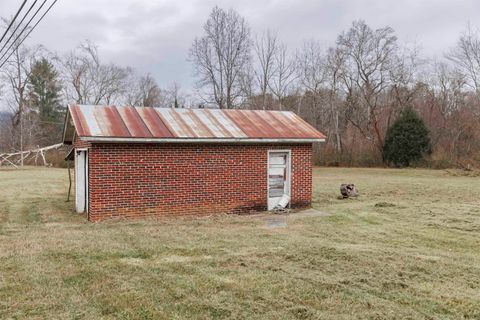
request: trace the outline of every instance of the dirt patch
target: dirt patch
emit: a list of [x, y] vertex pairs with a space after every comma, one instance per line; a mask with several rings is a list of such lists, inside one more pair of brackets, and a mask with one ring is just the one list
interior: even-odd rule
[[139, 266], [144, 264], [145, 262], [145, 260], [140, 258], [121, 258], [120, 261], [125, 264], [135, 266]]
[[380, 208], [391, 207], [395, 207], [396, 205], [392, 203], [386, 202], [379, 202], [375, 204], [375, 207]]
[[480, 177], [480, 170], [478, 169], [463, 170], [461, 169], [448, 169], [444, 171], [446, 171], [448, 175], [452, 176], [461, 177]]
[[321, 211], [311, 208], [312, 209], [308, 209], [297, 212], [290, 215], [291, 218], [314, 217], [320, 217], [329, 216], [330, 214], [326, 212]]
[[269, 218], [265, 220], [265, 224], [267, 228], [284, 228], [288, 226], [286, 216], [277, 215], [279, 216], [275, 217]]

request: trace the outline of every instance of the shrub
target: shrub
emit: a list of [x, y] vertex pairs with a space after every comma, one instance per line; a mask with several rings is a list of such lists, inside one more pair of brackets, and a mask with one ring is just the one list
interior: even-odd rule
[[429, 132], [423, 121], [412, 108], [405, 108], [391, 127], [388, 128], [383, 149], [383, 158], [386, 163], [395, 165], [396, 166], [409, 166], [411, 163], [422, 159], [425, 154], [431, 154], [431, 146]]

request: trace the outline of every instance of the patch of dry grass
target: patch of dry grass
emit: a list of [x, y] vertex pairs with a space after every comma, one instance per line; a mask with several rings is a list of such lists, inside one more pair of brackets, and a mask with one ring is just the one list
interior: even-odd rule
[[[246, 216], [223, 216], [206, 219], [142, 221], [91, 224], [73, 213], [73, 203], [66, 203], [67, 171], [62, 169], [0, 170], [0, 318], [59, 319], [182, 319], [186, 318], [215, 319], [301, 319], [324, 318], [347, 319], [476, 319], [480, 318], [480, 182], [475, 177], [453, 176], [443, 170], [315, 169], [314, 186], [314, 207], [331, 215], [288, 219], [287, 228], [265, 228], [265, 220]], [[337, 200], [339, 184], [354, 182], [362, 193], [358, 199]]]

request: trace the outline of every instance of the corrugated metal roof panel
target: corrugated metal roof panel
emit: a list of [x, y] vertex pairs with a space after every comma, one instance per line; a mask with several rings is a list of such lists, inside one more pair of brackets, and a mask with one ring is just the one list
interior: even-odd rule
[[136, 107], [137, 112], [144, 123], [152, 135], [152, 137], [164, 137], [168, 138], [175, 137], [172, 133], [162, 120], [154, 108]]
[[[290, 135], [292, 135], [292, 138], [298, 138], [306, 136], [312, 136], [312, 133], [307, 132], [300, 121], [292, 121], [289, 115], [291, 113], [287, 113], [275, 111], [271, 113], [271, 117], [277, 118], [278, 122], [283, 123], [286, 128], [289, 128], [288, 133]], [[290, 128], [295, 128], [295, 130], [290, 130]], [[294, 116], [297, 116], [292, 113]]]
[[185, 122], [179, 114], [172, 109], [168, 108], [157, 108], [155, 109], [165, 124], [169, 128], [172, 133], [174, 137], [183, 138], [191, 138], [196, 137], [194, 133]]
[[325, 138], [325, 136], [318, 131], [300, 117], [292, 112], [278, 112], [275, 114], [280, 114], [285, 117], [289, 119], [290, 121], [291, 126], [303, 132], [305, 136], [314, 136], [321, 137]]
[[97, 119], [97, 121], [105, 136], [110, 136], [127, 137], [131, 137], [132, 135], [126, 125], [123, 121], [116, 106], [108, 106], [101, 108], [96, 107], [94, 113]]
[[78, 108], [77, 107], [77, 112], [80, 116], [80, 120], [82, 121], [82, 126], [86, 132], [86, 135], [93, 136], [104, 136], [101, 129], [99, 125], [101, 125], [97, 120], [94, 112], [95, 106], [89, 105], [85, 105], [87, 106], [82, 106]]
[[203, 110], [212, 116], [228, 133], [230, 137], [239, 138], [248, 138], [247, 134], [234, 122], [227, 116], [226, 115], [224, 110], [216, 109], [210, 109], [206, 110]]
[[128, 129], [129, 132], [132, 137], [146, 137], [148, 138], [153, 137], [146, 124], [142, 119], [134, 107], [118, 107], [117, 109], [122, 121]]
[[79, 136], [91, 136], [91, 133], [87, 130], [88, 128], [83, 114], [79, 109], [79, 107], [75, 105], [76, 106], [70, 106], [69, 110], [75, 127], [76, 131]]
[[179, 114], [180, 118], [184, 120], [185, 124], [191, 129], [196, 137], [203, 138], [210, 138], [215, 137], [212, 132], [195, 114], [198, 112], [193, 112], [192, 109], [176, 109], [175, 112]]
[[105, 141], [111, 138], [118, 142], [122, 137], [131, 141], [136, 138], [165, 140], [169, 138], [176, 139], [202, 139], [210, 141], [218, 139], [241, 141], [251, 139], [258, 141], [262, 139], [277, 139], [320, 140], [326, 137], [292, 112], [276, 111], [269, 111], [202, 109], [181, 109], [138, 107], [95, 106], [87, 105], [74, 105], [69, 108], [77, 133], [81, 137], [97, 137]]
[[247, 119], [248, 118], [256, 127], [258, 131], [258, 137], [262, 137], [273, 138], [277, 137], [282, 136], [273, 124], [266, 121], [266, 115], [269, 111], [264, 111], [256, 110], [258, 111], [248, 110], [241, 111]]
[[243, 131], [248, 138], [252, 138], [257, 137], [259, 136], [258, 131], [258, 130], [254, 124], [238, 110], [222, 110], [223, 113], [232, 120], [233, 124], [235, 125]]
[[297, 137], [299, 135], [295, 132], [292, 132], [292, 130], [290, 130], [288, 126], [287, 126], [276, 118], [273, 114], [272, 112], [265, 112], [260, 115], [261, 116], [262, 116], [266, 122], [267, 122], [273, 126], [277, 131], [280, 136], [285, 137], [291, 135], [291, 138]]
[[233, 137], [217, 119], [206, 110], [201, 110], [201, 112], [196, 112], [194, 113], [198, 120], [202, 122], [209, 130], [213, 137], [214, 137], [222, 138]]

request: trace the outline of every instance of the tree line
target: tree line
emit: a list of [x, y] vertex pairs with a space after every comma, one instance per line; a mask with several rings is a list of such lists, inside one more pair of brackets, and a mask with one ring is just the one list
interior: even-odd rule
[[349, 28], [339, 34], [335, 42], [327, 47], [313, 39], [304, 42], [303, 47], [290, 49], [281, 41], [275, 32], [268, 30], [260, 34], [252, 34], [247, 21], [238, 12], [215, 7], [203, 27], [203, 34], [195, 39], [190, 50], [190, 59], [194, 65], [199, 94], [204, 103], [222, 108], [237, 108], [287, 110], [294, 111], [327, 136], [326, 145], [317, 146], [316, 161], [331, 165], [379, 165], [385, 163], [383, 155], [387, 130], [405, 109], [418, 113], [428, 128], [432, 146], [431, 154], [423, 164], [436, 167], [457, 166], [466, 167], [480, 163], [480, 35], [471, 27], [461, 34], [455, 47], [445, 53], [443, 61], [434, 61], [420, 56], [417, 46], [404, 44], [399, 41], [393, 29], [387, 26], [374, 30], [364, 20], [354, 21]]
[[[42, 46], [29, 47], [19, 43], [14, 46], [15, 50], [10, 58], [0, 71], [0, 101], [5, 110], [0, 115], [0, 152], [17, 152], [54, 144], [61, 142], [66, 109], [67, 104], [122, 105], [164, 107], [187, 107], [188, 96], [175, 81], [167, 88], [161, 88], [150, 74], [141, 75], [132, 68], [104, 62], [99, 55], [97, 45], [86, 40], [66, 54], [61, 56], [51, 52]], [[5, 27], [9, 21], [4, 21]]]
[[63, 56], [55, 55], [44, 48], [19, 46], [5, 68], [0, 70], [2, 83], [1, 100], [10, 110], [7, 122], [4, 115], [0, 135], [0, 149], [19, 150], [26, 146], [43, 145], [60, 140], [64, 110], [66, 103], [128, 105], [166, 107], [197, 107], [233, 108], [293, 111], [328, 136], [326, 143], [315, 147], [316, 161], [329, 165], [380, 165], [384, 163], [383, 155], [387, 131], [406, 108], [416, 112], [425, 123], [431, 142], [431, 153], [423, 164], [435, 167], [459, 166], [466, 167], [480, 163], [480, 36], [476, 30], [468, 26], [454, 47], [444, 53], [442, 60], [434, 60], [423, 57], [416, 46], [401, 43], [393, 29], [387, 26], [375, 30], [364, 21], [355, 21], [330, 44], [323, 44], [314, 39], [306, 40], [300, 48], [288, 48], [275, 31], [269, 30], [254, 34], [246, 19], [236, 11], [214, 7], [188, 52], [188, 60], [193, 66], [196, 85], [194, 95], [187, 95], [174, 83], [171, 88], [161, 89], [151, 74], [139, 75], [134, 69], [101, 61], [96, 44], [86, 41]]

